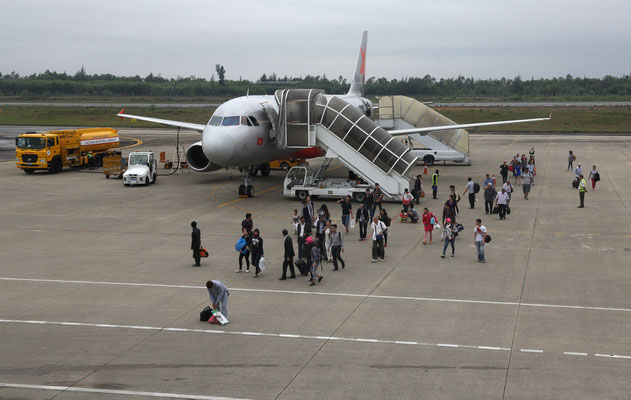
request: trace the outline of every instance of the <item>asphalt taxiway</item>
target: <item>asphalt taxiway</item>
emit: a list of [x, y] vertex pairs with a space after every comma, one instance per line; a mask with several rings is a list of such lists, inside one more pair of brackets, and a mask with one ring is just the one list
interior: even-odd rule
[[[472, 211], [464, 195], [457, 220], [466, 226], [456, 243], [456, 257], [440, 259], [442, 247], [438, 234], [431, 245], [423, 245], [421, 226], [392, 221], [385, 263], [370, 263], [371, 242], [359, 242], [355, 228], [345, 238], [346, 269], [334, 273], [325, 262], [323, 284], [310, 288], [305, 278], [281, 281], [282, 246], [281, 229], [291, 229], [291, 214], [299, 204], [280, 195], [283, 172], [254, 178], [256, 198], [237, 199], [238, 170], [159, 176], [156, 186], [124, 188], [120, 181], [95, 174], [72, 172], [26, 175], [10, 162], [0, 163], [0, 399], [196, 398], [303, 399], [464, 399], [558, 399], [629, 398], [631, 383], [631, 212], [631, 136], [514, 135], [471, 135], [472, 167], [434, 166], [440, 170], [439, 200], [426, 197], [421, 204], [439, 215], [451, 183], [462, 193], [468, 175], [481, 183], [486, 172], [499, 175], [499, 163], [536, 147], [537, 175], [529, 200], [524, 200], [518, 186], [506, 221], [485, 214], [481, 200]], [[268, 269], [257, 279], [246, 273], [236, 274], [237, 254], [234, 248], [244, 213], [251, 212], [264, 240]], [[229, 325], [221, 327], [198, 321], [199, 311], [209, 303], [204, 283], [218, 278], [230, 288]], [[578, 209], [578, 193], [569, 186], [573, 175], [566, 171], [567, 150], [573, 150], [586, 174], [595, 163], [602, 177], [596, 190], [587, 192], [585, 209]], [[172, 151], [173, 130], [121, 130], [120, 135], [143, 141], [129, 150]], [[201, 268], [191, 268], [190, 220], [196, 220], [202, 232], [202, 244], [211, 251]], [[477, 264], [472, 231], [475, 218], [481, 218], [494, 239], [486, 248], [486, 264]], [[338, 224], [341, 211], [334, 201], [317, 199], [316, 206], [326, 202]], [[183, 145], [200, 139], [197, 133], [182, 134]], [[402, 207], [391, 202], [386, 208], [393, 217]], [[343, 167], [331, 172], [343, 175]]]

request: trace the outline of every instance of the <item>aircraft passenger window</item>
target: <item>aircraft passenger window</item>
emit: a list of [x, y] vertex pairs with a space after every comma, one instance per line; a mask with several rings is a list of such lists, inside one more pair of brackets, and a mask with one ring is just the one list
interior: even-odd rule
[[247, 117], [251, 120], [253, 125], [255, 126], [259, 126], [259, 124], [255, 117], [253, 116], [251, 116]]
[[213, 116], [210, 121], [209, 124], [209, 125], [213, 126], [217, 126], [221, 125], [222, 117], [220, 116]]
[[240, 119], [240, 117], [236, 116], [232, 116], [230, 117], [224, 117], [221, 125], [224, 126], [232, 126], [239, 125]]
[[250, 120], [245, 116], [241, 116], [241, 125], [253, 126]]

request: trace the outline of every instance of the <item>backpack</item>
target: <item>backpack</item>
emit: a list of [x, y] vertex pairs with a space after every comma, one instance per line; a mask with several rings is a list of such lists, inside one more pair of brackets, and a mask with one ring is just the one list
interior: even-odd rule
[[235, 249], [237, 252], [241, 252], [246, 246], [247, 245], [247, 241], [242, 237], [240, 238], [239, 238], [235, 245]]
[[208, 321], [212, 315], [212, 311], [213, 311], [211, 307], [205, 307], [200, 313], [200, 321]]
[[475, 182], [474, 185], [474, 193], [478, 193], [480, 191], [480, 187], [479, 183]]

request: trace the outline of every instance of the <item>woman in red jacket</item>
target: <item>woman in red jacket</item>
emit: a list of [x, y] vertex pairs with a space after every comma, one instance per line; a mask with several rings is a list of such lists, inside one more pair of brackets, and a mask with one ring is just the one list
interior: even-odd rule
[[432, 239], [432, 233], [434, 225], [437, 220], [433, 213], [430, 213], [428, 209], [424, 207], [424, 211], [422, 215], [422, 219], [424, 226], [424, 239], [423, 244], [427, 243], [428, 232], [429, 234], [429, 242], [431, 245]]

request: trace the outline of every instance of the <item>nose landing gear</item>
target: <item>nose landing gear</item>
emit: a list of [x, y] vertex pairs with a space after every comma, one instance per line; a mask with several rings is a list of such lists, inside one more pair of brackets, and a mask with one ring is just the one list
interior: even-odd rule
[[244, 184], [241, 184], [238, 191], [239, 197], [246, 197], [250, 198], [254, 196], [254, 187], [250, 183], [251, 178], [253, 169], [253, 167], [244, 168]]

